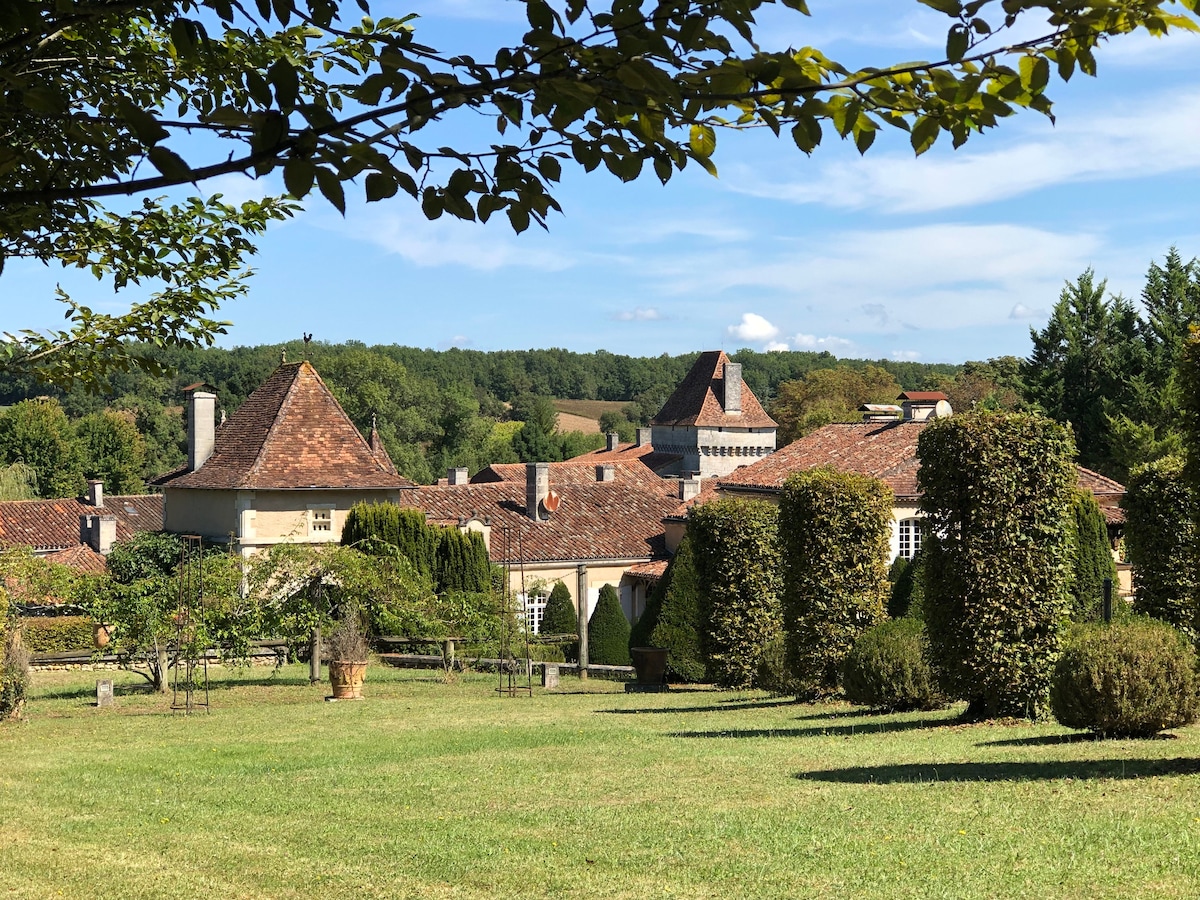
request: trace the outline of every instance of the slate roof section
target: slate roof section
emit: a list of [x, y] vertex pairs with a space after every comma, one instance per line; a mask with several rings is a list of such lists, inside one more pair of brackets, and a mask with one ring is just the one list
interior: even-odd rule
[[388, 489], [414, 486], [379, 460], [308, 361], [281, 364], [216, 433], [213, 455], [197, 470], [163, 482], [165, 487], [227, 490]]
[[[598, 560], [647, 560], [667, 557], [661, 518], [678, 503], [670, 482], [654, 477], [651, 484], [618, 478], [611, 482], [575, 482], [570, 463], [550, 464], [550, 487], [562, 496], [561, 506], [548, 520], [535, 522], [525, 514], [525, 479], [454, 485], [423, 486], [402, 495], [401, 504], [423, 510], [431, 521], [452, 525], [474, 517], [491, 522], [490, 555], [494, 563], [547, 563]], [[509, 529], [506, 542], [504, 527]]]
[[127, 540], [137, 532], [162, 530], [163, 526], [163, 497], [159, 494], [106, 496], [102, 507], [95, 507], [80, 499], [0, 501], [0, 546], [27, 546], [41, 552], [71, 549], [80, 546], [80, 515], [110, 516], [116, 519], [116, 540]]
[[[881, 479], [891, 487], [897, 499], [914, 500], [920, 497], [916, 479], [920, 464], [916, 454], [918, 436], [931, 423], [927, 421], [901, 421], [887, 424], [873, 423], [833, 424], [822, 427], [758, 462], [722, 477], [718, 486], [720, 490], [778, 492], [791, 473], [830, 464], [838, 470], [864, 474]], [[1124, 512], [1118, 505], [1125, 492], [1124, 484], [1077, 465], [1079, 487], [1094, 495], [1109, 525], [1124, 523]]]
[[897, 421], [886, 423], [831, 424], [816, 430], [757, 462], [721, 478], [721, 489], [740, 490], [779, 491], [791, 473], [830, 464], [839, 470], [872, 476], [887, 483], [899, 499], [917, 498], [916, 474], [919, 465], [916, 455], [917, 438], [928, 422]]
[[769, 417], [747, 384], [743, 383], [741, 399], [742, 414], [726, 414], [724, 407], [724, 369], [729, 360], [724, 351], [709, 351], [701, 354], [687, 375], [652, 421], [651, 425], [756, 428], [775, 428], [778, 424]]

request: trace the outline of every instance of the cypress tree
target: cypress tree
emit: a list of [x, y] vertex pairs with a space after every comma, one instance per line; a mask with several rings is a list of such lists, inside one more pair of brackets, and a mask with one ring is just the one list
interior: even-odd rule
[[568, 588], [563, 582], [557, 581], [552, 589], [544, 610], [541, 628], [542, 632], [548, 634], [578, 634], [578, 620], [576, 610]]
[[1075, 496], [1073, 505], [1074, 547], [1073, 572], [1074, 619], [1078, 621], [1099, 620], [1101, 611], [1104, 578], [1112, 579], [1115, 585], [1117, 575], [1115, 565], [1110, 548], [1104, 516], [1093, 496], [1089, 492], [1078, 490]]
[[630, 665], [630, 657], [628, 649], [630, 626], [621, 607], [616, 590], [612, 585], [607, 584], [601, 587], [597, 605], [588, 624], [588, 645], [590, 662], [603, 665]]
[[700, 638], [699, 585], [690, 538], [685, 536], [652, 595], [644, 618], [656, 609], [656, 622], [650, 634], [649, 646], [668, 648], [668, 678], [672, 681], [695, 683], [705, 681], [707, 676]]

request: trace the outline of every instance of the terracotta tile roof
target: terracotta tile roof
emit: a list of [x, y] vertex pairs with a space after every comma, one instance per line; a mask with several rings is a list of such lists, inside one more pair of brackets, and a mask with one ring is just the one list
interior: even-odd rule
[[[656, 475], [638, 460], [616, 462], [608, 460], [595, 460], [589, 453], [563, 462], [549, 463], [551, 485], [584, 485], [597, 482], [595, 469], [597, 465], [610, 464], [614, 466], [615, 481], [639, 484], [656, 490], [666, 484], [663, 479]], [[519, 483], [523, 490], [526, 482], [527, 472], [525, 463], [497, 463], [483, 469], [470, 479], [471, 484], [483, 484], [503, 482]]]
[[[840, 470], [869, 475], [886, 481], [898, 499], [917, 499], [920, 495], [915, 481], [920, 462], [916, 457], [917, 440], [922, 430], [931, 423], [924, 421], [902, 421], [893, 423], [832, 424], [822, 427], [758, 462], [721, 478], [718, 488], [735, 490], [779, 491], [791, 473], [823, 465], [831, 465]], [[1110, 525], [1124, 522], [1124, 514], [1117, 504], [1126, 491], [1121, 483], [1077, 465], [1079, 487], [1094, 494]]]
[[[562, 496], [561, 506], [548, 520], [535, 522], [525, 514], [525, 481], [506, 480], [450, 486], [423, 486], [402, 495], [400, 504], [422, 509], [431, 521], [451, 524], [474, 517], [491, 521], [490, 554], [493, 562], [545, 562], [666, 558], [662, 519], [678, 502], [669, 483], [655, 477], [652, 483], [618, 479], [612, 482], [578, 481], [562, 478], [573, 468], [562, 463], [551, 465], [550, 486]], [[509, 529], [506, 549], [504, 527]]]
[[44, 559], [49, 562], [60, 565], [65, 565], [80, 572], [95, 573], [102, 573], [106, 571], [106, 558], [90, 546], [86, 545], [79, 545], [75, 547], [46, 554]]
[[213, 455], [197, 470], [163, 482], [170, 487], [208, 489], [367, 489], [411, 487], [413, 483], [389, 470], [376, 456], [308, 361], [282, 364], [217, 431]]
[[907, 391], [900, 394], [896, 399], [904, 401], [932, 402], [948, 400], [947, 394], [939, 391]]
[[0, 501], [0, 546], [27, 546], [39, 551], [63, 550], [80, 546], [80, 515], [98, 515], [116, 518], [116, 540], [127, 540], [137, 531], [160, 531], [163, 526], [163, 497], [156, 495], [117, 495], [104, 497], [104, 506], [98, 508], [78, 499]]
[[747, 384], [743, 383], [741, 400], [742, 414], [726, 414], [724, 407], [724, 367], [730, 361], [724, 351], [709, 351], [701, 354], [692, 368], [652, 421], [654, 425], [766, 428], [776, 427], [777, 423], [768, 416]]
[[398, 475], [398, 471], [390, 457], [380, 436], [373, 416], [372, 427], [368, 440], [368, 443], [373, 457], [387, 472], [393, 475]]
[[627, 570], [627, 574], [631, 577], [653, 582], [660, 580], [665, 573], [669, 561], [664, 559], [641, 563], [632, 566]]
[[635, 460], [654, 473], [669, 468], [682, 459], [681, 455], [655, 451], [651, 444], [638, 445], [632, 442], [619, 444], [616, 450], [599, 449], [579, 455], [570, 460], [598, 464], [629, 462]]
[[716, 478], [704, 479], [700, 492], [694, 497], [686, 501], [681, 502], [664, 518], [677, 519], [685, 519], [689, 509], [695, 506], [716, 498], [720, 487], [720, 479]]

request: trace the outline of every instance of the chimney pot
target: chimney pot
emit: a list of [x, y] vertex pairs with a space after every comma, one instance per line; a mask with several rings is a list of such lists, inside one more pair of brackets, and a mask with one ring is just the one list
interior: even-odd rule
[[212, 393], [193, 389], [191, 395], [188, 428], [188, 462], [190, 471], [195, 471], [201, 467], [213, 453], [215, 438], [216, 395]]
[[606, 435], [606, 450], [610, 452], [615, 451], [619, 448], [620, 439], [618, 432], [608, 432]]
[[597, 482], [613, 482], [615, 479], [615, 466], [611, 464], [604, 464], [595, 466], [596, 478]]
[[724, 409], [727, 414], [742, 412], [742, 365], [737, 363], [727, 362], [724, 368], [723, 380], [724, 384]]
[[90, 506], [101, 509], [104, 505], [104, 498], [103, 481], [99, 479], [90, 479], [87, 481], [88, 489], [88, 501]]

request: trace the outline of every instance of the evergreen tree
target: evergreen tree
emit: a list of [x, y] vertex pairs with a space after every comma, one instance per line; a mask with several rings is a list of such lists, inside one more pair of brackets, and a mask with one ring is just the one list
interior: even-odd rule
[[549, 634], [578, 634], [578, 619], [574, 602], [567, 587], [562, 581], [557, 581], [551, 591], [544, 610], [541, 628], [542, 633]]
[[630, 665], [630, 657], [628, 648], [630, 627], [621, 606], [617, 592], [612, 585], [606, 584], [601, 587], [597, 605], [588, 624], [588, 644], [589, 662], [604, 665]]
[[699, 584], [695, 566], [691, 539], [685, 535], [646, 608], [648, 616], [657, 596], [657, 617], [650, 635], [649, 646], [668, 648], [668, 674], [671, 681], [701, 682], [706, 680], [707, 674], [700, 639]]
[[1104, 516], [1093, 496], [1088, 492], [1077, 490], [1073, 502], [1073, 527], [1074, 547], [1072, 592], [1074, 599], [1073, 617], [1078, 621], [1099, 620], [1103, 593], [1103, 581], [1110, 578], [1115, 585], [1117, 576], [1115, 562], [1112, 555]]

